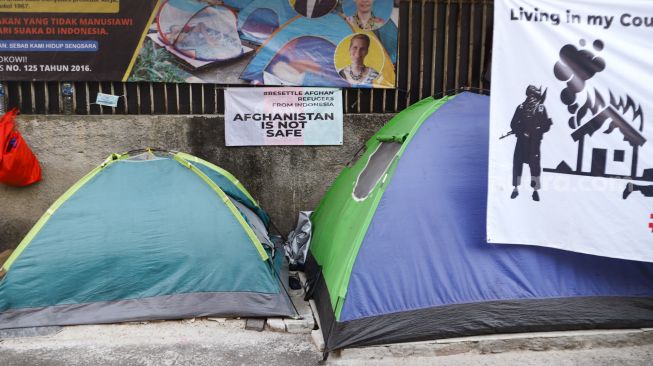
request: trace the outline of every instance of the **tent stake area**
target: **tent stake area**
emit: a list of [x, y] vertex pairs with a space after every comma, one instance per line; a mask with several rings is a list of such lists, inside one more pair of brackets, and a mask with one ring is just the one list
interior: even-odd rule
[[479, 364], [488, 365], [506, 365], [517, 364], [540, 365], [572, 364], [577, 365], [610, 365], [615, 364], [648, 365], [653, 354], [653, 329], [633, 329], [631, 330], [599, 330], [511, 334], [445, 339], [441, 340], [344, 349], [334, 352], [330, 355], [328, 364], [337, 365], [364, 364], [364, 360], [377, 365], [391, 365], [390, 361], [406, 360], [407, 364], [424, 365], [440, 364], [453, 365]]
[[[15, 338], [1, 338], [0, 363], [4, 365], [84, 365], [101, 363], [106, 365], [143, 364], [232, 365], [253, 364], [286, 365], [317, 365], [323, 354], [316, 349], [309, 335], [274, 332], [267, 329], [261, 332], [245, 330], [245, 319], [212, 318], [191, 320], [63, 327], [61, 331], [54, 334]], [[549, 365], [555, 364], [602, 365], [626, 364], [631, 365], [647, 365], [653, 354], [653, 329], [580, 331], [499, 335], [463, 338], [345, 349], [331, 353], [325, 365], [462, 365], [479, 364], [500, 366], [510, 364]]]

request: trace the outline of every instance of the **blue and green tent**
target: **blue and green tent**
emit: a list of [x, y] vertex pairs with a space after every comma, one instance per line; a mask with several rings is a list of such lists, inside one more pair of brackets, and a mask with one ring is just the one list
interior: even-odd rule
[[485, 240], [488, 167], [489, 97], [470, 93], [463, 93], [456, 96], [439, 99], [428, 98], [413, 105], [393, 118], [367, 142], [360, 158], [343, 169], [312, 216], [313, 228], [309, 257], [306, 264], [312, 296], [316, 302], [327, 351], [353, 346], [415, 341], [484, 334], [603, 328], [636, 328], [653, 326], [653, 263], [636, 262], [588, 255], [548, 248], [523, 245], [491, 245]]
[[121, 154], [113, 154], [74, 185], [48, 209], [0, 269], [0, 329], [42, 326], [117, 322], [209, 316], [235, 317], [296, 316], [295, 311], [280, 278], [283, 267], [283, 255], [276, 255], [267, 231], [269, 217], [238, 180], [228, 172], [202, 159], [184, 153], [145, 150]]

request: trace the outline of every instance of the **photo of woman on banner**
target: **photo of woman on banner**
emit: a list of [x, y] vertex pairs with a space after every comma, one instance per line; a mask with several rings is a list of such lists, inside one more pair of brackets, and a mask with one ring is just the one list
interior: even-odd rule
[[[336, 67], [341, 78], [347, 81], [351, 86], [371, 86], [374, 81], [379, 77], [379, 71], [372, 66], [366, 64], [366, 58], [370, 52], [371, 42], [371, 38], [366, 34], [362, 33], [358, 33], [346, 38], [339, 44], [338, 48], [340, 52], [336, 51]], [[342, 53], [342, 47], [348, 47], [349, 64], [343, 67], [338, 67], [339, 60], [338, 53]]]
[[346, 16], [347, 21], [353, 26], [361, 30], [370, 31], [376, 30], [382, 27], [387, 22], [391, 15], [393, 4], [393, 0], [344, 0], [343, 5], [343, 10]]
[[301, 15], [308, 18], [318, 18], [324, 16], [335, 8], [338, 2], [337, 0], [296, 0], [293, 5], [292, 0], [291, 3], [295, 10]]

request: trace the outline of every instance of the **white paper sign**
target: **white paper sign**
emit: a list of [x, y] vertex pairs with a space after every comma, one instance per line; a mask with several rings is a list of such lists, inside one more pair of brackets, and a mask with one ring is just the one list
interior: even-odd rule
[[119, 98], [120, 96], [113, 95], [101, 93], [98, 93], [96, 99], [96, 104], [112, 107], [117, 107]]
[[650, 68], [653, 57], [653, 3], [648, 0], [623, 1], [499, 0], [495, 4], [492, 70], [487, 239], [491, 243], [530, 244], [630, 260], [653, 261], [653, 73]]
[[340, 89], [324, 88], [308, 88], [295, 87], [291, 88], [232, 88], [225, 90], [225, 137], [227, 146], [280, 145], [341, 145], [343, 136], [342, 94]]

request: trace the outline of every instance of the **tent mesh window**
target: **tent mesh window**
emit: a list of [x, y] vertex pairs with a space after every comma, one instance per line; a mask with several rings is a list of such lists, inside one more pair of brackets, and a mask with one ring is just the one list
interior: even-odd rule
[[139, 153], [132, 155], [129, 158], [123, 159], [123, 161], [130, 162], [148, 161], [168, 158], [170, 154], [165, 154], [160, 152], [156, 152], [147, 151]]
[[371, 155], [367, 164], [358, 177], [353, 193], [354, 198], [358, 200], [363, 200], [367, 198], [379, 181], [384, 175], [397, 154], [402, 145], [400, 142], [381, 142], [376, 151]]

